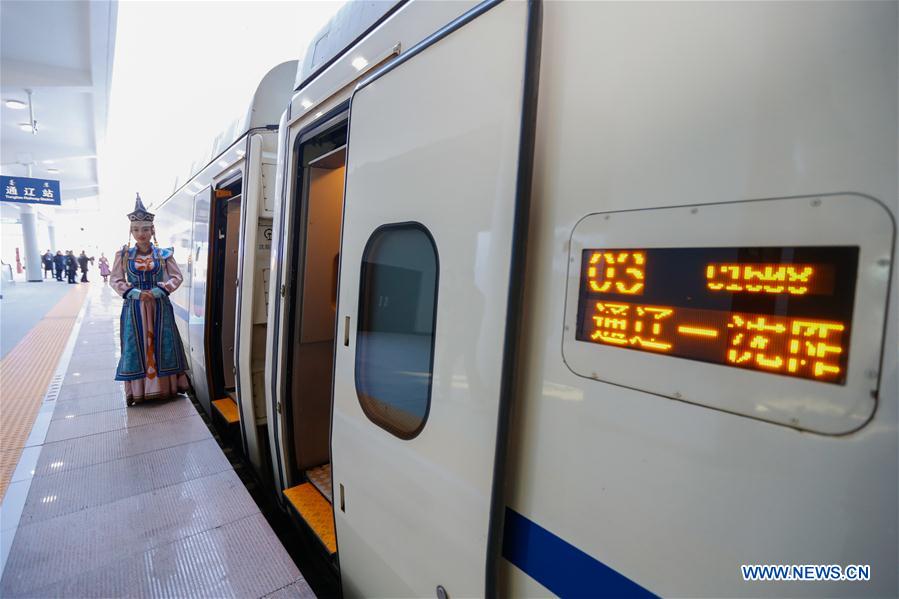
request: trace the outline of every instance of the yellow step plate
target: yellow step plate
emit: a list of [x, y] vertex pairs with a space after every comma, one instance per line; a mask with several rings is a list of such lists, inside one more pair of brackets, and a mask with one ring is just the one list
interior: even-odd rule
[[230, 398], [223, 399], [215, 400], [211, 403], [222, 416], [228, 424], [234, 424], [240, 421], [240, 415], [236, 403]]
[[336, 552], [336, 538], [333, 519], [332, 506], [312, 484], [308, 482], [285, 490], [284, 494], [293, 506], [318, 537], [332, 555]]

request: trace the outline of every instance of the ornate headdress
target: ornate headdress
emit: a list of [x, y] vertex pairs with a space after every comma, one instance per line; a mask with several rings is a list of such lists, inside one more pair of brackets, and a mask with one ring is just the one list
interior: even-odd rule
[[135, 210], [127, 215], [131, 222], [153, 222], [155, 215], [147, 211], [143, 204], [138, 192], [135, 202]]

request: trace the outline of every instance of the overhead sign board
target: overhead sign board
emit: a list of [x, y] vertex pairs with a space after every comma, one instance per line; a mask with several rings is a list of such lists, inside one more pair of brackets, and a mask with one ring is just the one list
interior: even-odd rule
[[40, 179], [24, 177], [0, 176], [0, 185], [3, 191], [2, 201], [46, 205], [61, 205], [60, 183], [58, 180]]

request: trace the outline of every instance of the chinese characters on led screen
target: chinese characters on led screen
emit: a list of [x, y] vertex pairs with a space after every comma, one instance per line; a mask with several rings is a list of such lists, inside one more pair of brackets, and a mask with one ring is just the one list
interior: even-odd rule
[[577, 334], [578, 340], [838, 384], [845, 383], [858, 255], [858, 247], [766, 247], [746, 248], [586, 249], [582, 255]]

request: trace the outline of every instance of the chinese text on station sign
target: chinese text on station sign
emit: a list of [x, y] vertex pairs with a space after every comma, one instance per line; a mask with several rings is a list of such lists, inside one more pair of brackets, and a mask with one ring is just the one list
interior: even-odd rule
[[0, 186], [3, 190], [2, 200], [9, 202], [61, 206], [60, 182], [55, 180], [21, 177], [1, 176], [0, 181]]

